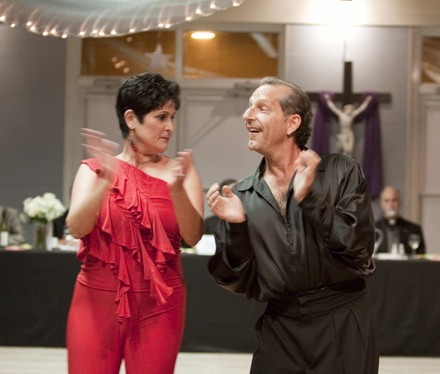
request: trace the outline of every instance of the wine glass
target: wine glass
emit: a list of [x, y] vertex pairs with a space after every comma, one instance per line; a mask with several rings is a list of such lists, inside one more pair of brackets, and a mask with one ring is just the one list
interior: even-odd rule
[[384, 237], [384, 234], [382, 230], [378, 228], [375, 228], [375, 237], [374, 250], [374, 254], [376, 254], [383, 241]]
[[408, 235], [408, 244], [411, 248], [413, 257], [417, 254], [417, 250], [419, 247], [421, 242], [421, 238], [419, 234], [414, 234], [414, 233]]

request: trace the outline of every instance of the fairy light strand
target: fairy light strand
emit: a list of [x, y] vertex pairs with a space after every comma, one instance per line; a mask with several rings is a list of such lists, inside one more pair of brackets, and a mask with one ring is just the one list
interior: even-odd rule
[[246, 0], [174, 0], [170, 6], [162, 0], [133, 0], [129, 1], [109, 0], [97, 2], [86, 0], [78, 0], [67, 2], [51, 2], [51, 6], [42, 0], [5, 0], [0, 3], [0, 22], [11, 27], [24, 27], [30, 32], [43, 35], [63, 38], [72, 37], [112, 37], [161, 28], [168, 29], [174, 25], [208, 16], [218, 11], [241, 5]]

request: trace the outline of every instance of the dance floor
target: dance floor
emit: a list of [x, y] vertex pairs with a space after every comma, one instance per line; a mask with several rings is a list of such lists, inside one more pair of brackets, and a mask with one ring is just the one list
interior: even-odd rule
[[[41, 348], [9, 347], [0, 347], [0, 374], [67, 374], [66, 361], [66, 350], [63, 348]], [[251, 354], [207, 353], [179, 353], [175, 374], [245, 374], [249, 372], [249, 367], [251, 359]], [[433, 358], [425, 357], [421, 358], [413, 357], [382, 357], [380, 361], [380, 374], [436, 374], [440, 373], [440, 358]], [[119, 374], [125, 374], [125, 370], [122, 368]]]

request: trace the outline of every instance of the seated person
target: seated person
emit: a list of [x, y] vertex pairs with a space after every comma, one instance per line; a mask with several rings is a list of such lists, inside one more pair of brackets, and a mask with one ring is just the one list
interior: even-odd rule
[[0, 227], [5, 226], [9, 234], [8, 237], [8, 245], [20, 244], [25, 242], [24, 231], [23, 225], [21, 220], [19, 211], [17, 209], [3, 205], [0, 205]]
[[[383, 239], [382, 242], [378, 248], [377, 252], [390, 252], [393, 245], [403, 244], [406, 254], [411, 255], [416, 251], [417, 254], [422, 254], [426, 252], [424, 239], [421, 226], [402, 218], [399, 214], [401, 203], [400, 195], [398, 190], [392, 187], [387, 186], [382, 191], [380, 195], [380, 204], [383, 215], [383, 217], [376, 222], [376, 228], [382, 231], [383, 235]], [[419, 242], [415, 244], [416, 249], [412, 250], [411, 247], [411, 242], [413, 237]]]
[[[217, 216], [213, 215], [211, 216], [206, 218], [205, 221], [205, 229], [204, 233], [207, 234], [213, 235], [215, 232], [219, 219]], [[224, 185], [229, 185], [231, 188], [236, 182], [237, 184], [237, 180], [233, 178], [229, 178], [224, 180], [220, 183], [219, 188], [220, 194]]]

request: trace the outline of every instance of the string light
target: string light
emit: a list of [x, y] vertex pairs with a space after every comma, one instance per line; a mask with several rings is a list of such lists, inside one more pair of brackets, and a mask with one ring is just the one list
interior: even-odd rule
[[208, 16], [220, 10], [241, 5], [246, 0], [174, 0], [171, 5], [162, 0], [109, 0], [96, 1], [84, 0], [49, 2], [45, 0], [2, 0], [0, 4], [0, 22], [9, 25], [10, 27], [21, 26], [34, 33], [64, 38], [71, 36], [78, 37], [104, 37], [119, 36], [159, 28], [167, 29], [179, 23], [191, 21], [197, 18]]

